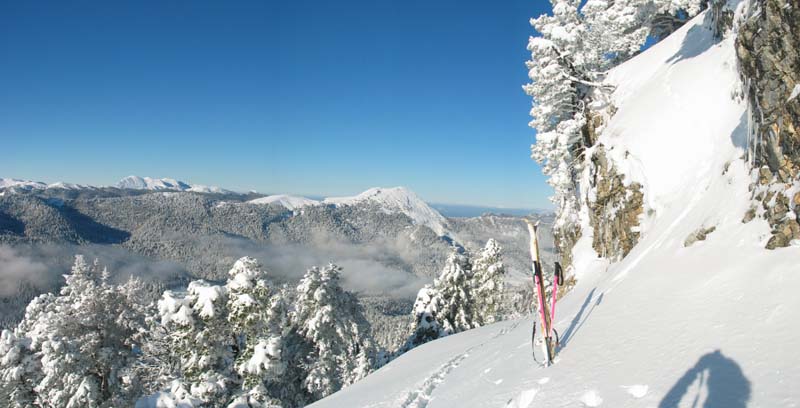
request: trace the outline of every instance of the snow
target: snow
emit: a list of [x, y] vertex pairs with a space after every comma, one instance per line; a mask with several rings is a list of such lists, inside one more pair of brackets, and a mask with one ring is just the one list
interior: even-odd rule
[[162, 325], [166, 326], [173, 322], [181, 326], [189, 326], [193, 321], [191, 307], [191, 302], [183, 296], [180, 295], [168, 290], [164, 292], [163, 296], [158, 302], [158, 306]]
[[160, 178], [143, 177], [131, 175], [120, 180], [115, 186], [121, 189], [154, 190], [174, 190], [185, 191], [191, 188], [189, 184], [170, 178]]
[[72, 183], [61, 182], [58, 182], [50, 184], [45, 188], [52, 189], [56, 189], [54, 188], [69, 190], [74, 190], [91, 189], [95, 187], [91, 186]]
[[207, 318], [214, 317], [216, 313], [215, 307], [215, 303], [224, 295], [224, 291], [223, 287], [200, 280], [201, 281], [192, 281], [186, 290], [196, 298], [194, 308], [202, 318]]
[[271, 338], [268, 340], [262, 340], [258, 342], [254, 348], [253, 354], [249, 360], [245, 364], [245, 370], [249, 373], [259, 375], [264, 371], [272, 367], [273, 363], [273, 356], [280, 356], [280, 339], [276, 338]]
[[351, 205], [368, 202], [375, 203], [388, 213], [403, 213], [409, 216], [415, 224], [427, 226], [440, 235], [453, 235], [447, 228], [447, 221], [442, 215], [427, 204], [412, 191], [404, 187], [395, 187], [393, 188], [371, 188], [356, 196], [350, 197], [336, 197], [326, 198], [323, 203], [339, 206], [344, 205]]
[[48, 186], [44, 183], [34, 181], [14, 179], [12, 178], [0, 178], [0, 189], [3, 189], [11, 187], [16, 187], [26, 189], [43, 189]]
[[197, 185], [193, 184], [190, 188], [185, 191], [204, 193], [208, 193], [225, 194], [232, 193], [231, 191], [215, 186]]
[[453, 233], [448, 228], [446, 218], [422, 200], [410, 189], [403, 187], [384, 188], [380, 187], [373, 187], [355, 196], [337, 197], [330, 197], [320, 201], [315, 200], [300, 196], [281, 194], [268, 196], [248, 201], [251, 204], [277, 204], [293, 211], [307, 206], [322, 205], [347, 206], [362, 204], [374, 204], [387, 214], [402, 213], [410, 217], [414, 224], [426, 226], [441, 236], [448, 235], [455, 238]]
[[790, 95], [787, 100], [787, 102], [789, 102], [796, 98], [799, 94], [800, 96], [800, 84], [796, 84], [798, 85], [795, 85]]
[[[741, 220], [750, 203], [750, 172], [742, 157], [746, 147], [746, 106], [730, 96], [737, 86], [733, 39], [714, 43], [701, 14], [668, 38], [610, 72], [609, 80], [618, 85], [612, 99], [619, 110], [599, 137], [601, 142], [612, 148], [614, 162], [627, 179], [642, 183], [650, 215], [643, 217], [642, 238], [626, 258], [614, 264], [598, 258], [591, 247], [591, 229], [586, 228], [587, 218], [583, 213], [584, 232], [573, 252], [577, 286], [558, 302], [555, 324], [562, 340], [554, 366], [539, 368], [531, 357], [531, 325], [534, 317], [499, 323], [433, 341], [403, 355], [361, 381], [310, 406], [314, 407], [581, 407], [783, 407], [800, 406], [800, 372], [796, 350], [800, 312], [798, 260], [800, 247], [765, 250], [770, 228], [762, 218], [743, 224]], [[716, 225], [716, 230], [700, 245], [683, 248], [683, 240], [698, 227]]]
[[124, 178], [114, 185], [116, 187], [122, 189], [147, 190], [167, 190], [184, 191], [204, 193], [212, 193], [226, 194], [234, 192], [215, 186], [198, 185], [188, 183], [171, 178], [159, 178], [143, 177], [132, 175]]
[[282, 194], [277, 195], [272, 195], [248, 201], [251, 204], [259, 204], [263, 205], [270, 204], [275, 204], [283, 206], [289, 210], [295, 210], [307, 206], [320, 205], [319, 201], [311, 199], [305, 197]]

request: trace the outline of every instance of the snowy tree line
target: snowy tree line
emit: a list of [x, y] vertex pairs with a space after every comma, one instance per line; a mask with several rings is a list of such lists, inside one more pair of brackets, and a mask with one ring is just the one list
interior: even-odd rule
[[15, 330], [4, 330], [0, 338], [0, 406], [18, 407], [39, 406], [67, 407], [162, 406], [301, 407], [354, 383], [394, 357], [426, 341], [493, 322], [501, 316], [504, 269], [500, 246], [491, 239], [473, 262], [466, 253], [453, 253], [435, 284], [421, 289], [415, 307], [415, 323], [406, 347], [391, 355], [375, 345], [361, 306], [354, 294], [341, 289], [339, 267], [333, 264], [309, 269], [296, 287], [270, 285], [267, 273], [254, 258], [244, 257], [234, 263], [224, 284], [195, 279], [182, 291], [153, 292], [153, 287], [133, 278], [123, 284], [111, 284], [108, 270], [78, 255], [58, 294], [42, 294], [31, 301]]
[[502, 262], [501, 248], [494, 239], [490, 239], [474, 263], [467, 254], [455, 252], [450, 255], [439, 277], [435, 279], [432, 285], [427, 285], [419, 291], [414, 307], [414, 329], [404, 349], [409, 349], [441, 337], [479, 327], [499, 320], [503, 312], [503, 285], [505, 274], [505, 268]]
[[551, 0], [552, 14], [546, 14], [530, 20], [538, 35], [530, 38], [528, 45], [531, 57], [527, 64], [530, 81], [523, 88], [533, 101], [530, 126], [537, 130], [536, 142], [532, 147], [532, 158], [543, 165], [543, 170], [555, 192], [551, 199], [556, 207], [555, 236], [562, 236], [577, 227], [578, 213], [581, 203], [576, 179], [584, 164], [583, 151], [594, 143], [585, 127], [591, 118], [591, 112], [607, 108], [611, 87], [603, 82], [606, 71], [638, 53], [648, 40], [655, 42], [667, 36], [707, 6], [707, 0]]

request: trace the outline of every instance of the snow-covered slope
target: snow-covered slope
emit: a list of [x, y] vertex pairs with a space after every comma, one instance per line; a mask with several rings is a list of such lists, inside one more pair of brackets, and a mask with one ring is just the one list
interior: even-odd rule
[[170, 178], [160, 178], [142, 177], [133, 175], [124, 178], [117, 183], [115, 187], [122, 189], [149, 190], [166, 190], [187, 191], [205, 193], [232, 193], [231, 191], [215, 186], [208, 186], [196, 184], [191, 184]]
[[43, 189], [47, 187], [47, 184], [39, 182], [26, 180], [22, 180], [10, 178], [0, 178], [0, 189], [13, 187], [25, 189]]
[[290, 210], [296, 209], [311, 205], [319, 205], [319, 201], [299, 196], [281, 194], [279, 195], [272, 195], [248, 201], [251, 204], [278, 204]]
[[59, 182], [48, 184], [42, 182], [9, 178], [0, 178], [0, 189], [9, 188], [15, 188], [25, 190], [39, 190], [51, 188], [56, 189], [62, 189], [71, 190], [91, 188], [94, 187], [70, 183]]
[[134, 175], [123, 178], [115, 186], [122, 189], [155, 190], [174, 190], [185, 191], [191, 188], [189, 184], [170, 178], [156, 178], [135, 176]]
[[343, 206], [365, 204], [374, 204], [387, 213], [402, 213], [408, 216], [415, 224], [426, 226], [441, 236], [448, 235], [454, 238], [453, 234], [448, 228], [447, 219], [417, 196], [414, 192], [404, 187], [383, 188], [375, 187], [367, 190], [355, 196], [345, 197], [332, 197], [319, 201], [299, 196], [285, 195], [273, 195], [248, 201], [252, 204], [270, 204], [274, 203], [282, 205], [288, 209], [292, 210], [311, 205], [328, 205]]
[[[647, 207], [652, 210], [642, 221], [642, 238], [624, 260], [611, 264], [597, 257], [591, 247], [591, 228], [584, 226], [584, 234], [573, 251], [578, 285], [559, 302], [555, 324], [563, 340], [555, 366], [540, 369], [532, 360], [530, 342], [532, 318], [500, 323], [433, 342], [407, 353], [360, 382], [317, 403], [313, 407], [704, 407], [736, 408], [800, 406], [800, 358], [797, 351], [800, 314], [800, 247], [764, 250], [770, 227], [762, 219], [741, 223], [750, 202], [748, 186], [753, 180], [742, 158], [747, 127], [745, 105], [733, 98], [737, 85], [733, 38], [715, 44], [700, 15], [667, 39], [612, 71], [608, 80], [618, 85], [613, 97], [618, 109], [599, 139], [613, 150], [612, 158], [628, 179], [642, 183]], [[699, 227], [717, 227], [705, 240], [684, 248], [684, 239]]]
[[395, 187], [393, 188], [372, 188], [367, 190], [356, 196], [350, 197], [338, 197], [326, 198], [322, 203], [337, 205], [353, 205], [363, 203], [373, 203], [379, 206], [384, 210], [390, 213], [400, 212], [406, 214], [417, 224], [427, 226], [440, 235], [444, 235], [448, 234], [447, 221], [443, 216], [418, 197], [414, 192], [404, 187]]

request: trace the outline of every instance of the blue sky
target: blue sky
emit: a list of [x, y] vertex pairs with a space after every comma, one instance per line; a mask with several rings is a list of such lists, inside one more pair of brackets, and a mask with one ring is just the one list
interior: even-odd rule
[[536, 135], [527, 125], [530, 100], [520, 89], [527, 79], [524, 65], [530, 18], [548, 10], [548, 1], [366, 0], [350, 1], [17, 1], [0, 1], [0, 177], [110, 185], [128, 174], [172, 178], [242, 190], [319, 195], [351, 195], [373, 186], [408, 186], [427, 201], [509, 207], [547, 207], [550, 190], [528, 150]]

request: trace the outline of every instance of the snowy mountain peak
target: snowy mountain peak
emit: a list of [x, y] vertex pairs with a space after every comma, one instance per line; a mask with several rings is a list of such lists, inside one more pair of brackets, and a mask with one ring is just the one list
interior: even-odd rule
[[93, 187], [71, 183], [61, 182], [56, 182], [51, 184], [47, 184], [43, 182], [17, 179], [11, 178], [0, 178], [0, 189], [4, 189], [8, 188], [13, 189], [18, 189], [27, 191], [36, 190], [54, 189], [75, 190], [80, 189], [91, 188]]
[[320, 201], [298, 196], [281, 194], [268, 196], [248, 201], [251, 204], [276, 204], [281, 205], [290, 210], [295, 210], [304, 206], [321, 205], [347, 206], [351, 205], [372, 204], [376, 205], [387, 214], [402, 213], [408, 216], [415, 224], [427, 226], [440, 235], [453, 235], [447, 227], [447, 220], [439, 212], [432, 208], [412, 191], [404, 187], [395, 187], [389, 188], [373, 187], [355, 196], [339, 197], [330, 197]]
[[156, 191], [163, 190], [186, 191], [204, 193], [231, 193], [231, 191], [215, 186], [210, 186], [195, 184], [191, 184], [171, 178], [159, 178], [143, 177], [132, 175], [121, 180], [114, 186], [121, 189], [148, 190], [154, 190]]
[[190, 190], [192, 186], [186, 183], [170, 178], [159, 178], [143, 177], [132, 175], [121, 180], [114, 186], [121, 189], [152, 190], [172, 190], [185, 191]]
[[448, 235], [447, 223], [446, 219], [437, 211], [432, 208], [415, 194], [414, 192], [404, 187], [383, 188], [375, 187], [367, 190], [353, 197], [338, 197], [326, 198], [322, 203], [337, 205], [353, 205], [363, 203], [375, 203], [388, 213], [394, 213], [399, 212], [407, 215], [417, 224], [427, 226], [440, 235]]
[[33, 189], [43, 189], [48, 187], [45, 183], [33, 181], [16, 179], [12, 178], [0, 178], [0, 189], [9, 188], [13, 187], [20, 188], [28, 190]]

